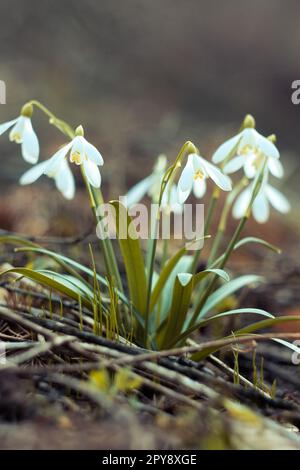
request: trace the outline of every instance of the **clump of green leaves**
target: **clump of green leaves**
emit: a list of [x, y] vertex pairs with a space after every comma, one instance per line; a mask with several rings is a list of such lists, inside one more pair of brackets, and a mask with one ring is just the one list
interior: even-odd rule
[[[197, 147], [191, 142], [185, 143], [173, 163], [165, 169], [159, 181], [158, 191], [153, 192], [158, 206], [156, 220], [160, 220], [160, 209], [166, 202], [166, 193], [170, 197], [179, 173], [187, 158], [191, 156], [198, 166], [194, 176], [195, 180], [211, 177], [229, 186], [221, 170], [232, 162], [235, 154], [239, 151], [239, 159], [244, 154], [250, 159], [249, 150], [255, 137], [261, 150], [256, 145], [254, 166], [256, 172], [250, 184], [246, 176], [237, 182], [226, 197], [216, 233], [211, 233], [211, 225], [216, 213], [215, 209], [220, 200], [220, 188], [216, 185], [212, 191], [205, 222], [204, 237], [213, 239], [205, 270], [197, 271], [202, 250], [197, 248], [192, 255], [187, 244], [171, 255], [168, 243], [164, 243], [163, 262], [159, 263], [156, 237], [150, 237], [145, 254], [128, 209], [119, 201], [110, 202], [115, 210], [115, 227], [126, 276], [125, 283], [116, 255], [116, 247], [109, 238], [100, 239], [99, 243], [104, 262], [103, 266], [97, 266], [91, 249], [91, 266], [87, 266], [62, 254], [48, 250], [21, 237], [6, 235], [0, 235], [0, 242], [18, 245], [17, 251], [40, 257], [46, 257], [57, 265], [57, 269], [33, 269], [29, 267], [18, 267], [5, 271], [2, 275], [12, 272], [28, 278], [79, 303], [81, 313], [84, 308], [94, 320], [94, 333], [98, 335], [106, 334], [109, 338], [133, 342], [148, 349], [161, 350], [182, 346], [192, 333], [225, 318], [238, 315], [255, 314], [266, 318], [232, 333], [236, 336], [254, 333], [267, 326], [291, 320], [287, 317], [275, 317], [270, 313], [260, 309], [250, 308], [226, 308], [229, 299], [245, 286], [254, 286], [265, 281], [262, 277], [250, 273], [231, 280], [226, 268], [231, 255], [251, 243], [261, 245], [277, 253], [279, 249], [265, 241], [254, 237], [242, 238], [242, 232], [262, 191], [267, 191], [266, 180], [267, 168], [269, 164], [268, 155], [273, 149], [273, 135], [269, 139], [263, 138], [253, 128], [256, 123], [247, 116], [243, 123], [242, 130], [235, 138], [235, 142], [225, 156], [223, 147], [221, 169], [217, 169], [200, 157]], [[106, 370], [91, 374], [91, 381], [101, 388], [125, 390], [131, 379], [127, 372], [118, 372], [112, 382]], [[78, 137], [83, 139], [83, 129], [75, 130], [38, 102], [32, 101], [29, 106], [38, 108], [49, 116], [50, 122], [72, 142]], [[91, 176], [86, 174], [82, 164], [82, 172], [95, 222], [100, 225], [104, 222], [95, 208], [104, 201], [101, 189], [90, 184]], [[248, 193], [242, 214], [233, 234], [229, 234], [227, 227], [232, 205], [246, 185]], [[216, 350], [206, 349], [192, 358], [200, 360]], [[81, 164], [81, 155], [74, 151], [71, 155], [71, 160]], [[281, 342], [294, 350], [293, 344]], [[214, 156], [220, 157], [219, 149]], [[231, 167], [237, 166], [237, 159]], [[84, 325], [80, 319], [80, 329]], [[220, 311], [222, 304], [226, 309]], [[224, 177], [220, 180], [221, 173]]]

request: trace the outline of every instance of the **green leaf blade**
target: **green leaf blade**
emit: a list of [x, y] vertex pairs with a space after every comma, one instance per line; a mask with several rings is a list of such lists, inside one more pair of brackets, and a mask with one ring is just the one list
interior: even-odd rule
[[[143, 257], [139, 239], [134, 227], [133, 222], [125, 206], [118, 201], [112, 201], [111, 203], [115, 210], [115, 215], [114, 213], [117, 234], [121, 252], [124, 262], [130, 295], [133, 305], [144, 315], [146, 311], [147, 289], [147, 284]], [[127, 236], [124, 238], [119, 235], [124, 232]]]

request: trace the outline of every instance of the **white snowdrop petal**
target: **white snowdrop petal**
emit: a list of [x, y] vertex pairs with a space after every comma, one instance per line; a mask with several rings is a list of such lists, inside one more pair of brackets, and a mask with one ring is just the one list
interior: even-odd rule
[[4, 123], [0, 125], [0, 135], [2, 135], [4, 133], [17, 122], [18, 119], [15, 119]]
[[64, 197], [69, 200], [73, 199], [75, 195], [75, 182], [74, 177], [66, 160], [63, 160], [61, 164], [60, 168], [55, 177], [54, 177], [57, 189], [61, 192]]
[[191, 162], [190, 158], [182, 172], [178, 182], [178, 187], [180, 187], [181, 191], [185, 192], [187, 191], [191, 191], [193, 182], [194, 172]]
[[38, 161], [39, 155], [39, 142], [36, 134], [32, 126], [31, 119], [25, 117], [21, 148], [22, 150], [22, 155], [25, 161], [29, 163], [34, 164]]
[[272, 186], [268, 184], [265, 187], [265, 192], [268, 199], [272, 206], [277, 210], [282, 213], [288, 213], [290, 210], [290, 204], [287, 198], [278, 190]]
[[231, 153], [234, 148], [238, 143], [238, 142], [241, 137], [241, 133], [239, 133], [239, 134], [233, 137], [226, 141], [221, 145], [219, 147], [215, 152], [212, 157], [212, 159], [213, 163], [217, 164], [221, 162]]
[[257, 171], [254, 165], [255, 160], [256, 158], [255, 154], [251, 154], [245, 157], [244, 169], [244, 172], [247, 178], [252, 179], [256, 175]]
[[83, 161], [85, 158], [85, 141], [84, 137], [80, 136], [76, 136], [72, 141], [72, 145], [71, 152], [70, 161], [73, 162], [78, 165], [83, 163]]
[[215, 184], [225, 191], [231, 191], [232, 189], [232, 184], [230, 178], [226, 175], [223, 174], [218, 168], [206, 161], [205, 162], [205, 169], [210, 178], [215, 182]]
[[198, 171], [205, 172], [203, 161], [205, 161], [205, 159], [199, 155], [197, 154], [190, 154], [188, 158], [189, 158], [190, 165], [193, 167], [194, 173]]
[[89, 182], [92, 186], [96, 188], [100, 188], [101, 184], [101, 177], [99, 169], [97, 165], [93, 162], [89, 160], [84, 160], [83, 163], [84, 168], [86, 176]]
[[38, 164], [34, 166], [27, 171], [21, 176], [20, 181], [19, 181], [21, 185], [27, 185], [32, 183], [36, 181], [39, 177], [43, 175], [46, 167], [47, 167], [49, 161], [45, 161]]
[[9, 134], [9, 137], [10, 141], [14, 141], [17, 143], [21, 143], [23, 139], [24, 127], [25, 127], [26, 119], [30, 119], [23, 116], [19, 116], [16, 121]]
[[246, 128], [241, 132], [242, 136], [240, 144], [241, 149], [242, 148], [245, 146], [253, 147], [254, 148], [257, 146], [260, 134], [254, 129], [252, 128]]
[[169, 205], [169, 196], [168, 191], [165, 191], [163, 194], [161, 202], [161, 207], [163, 208], [167, 208]]
[[153, 171], [155, 173], [161, 174], [164, 173], [167, 168], [167, 165], [168, 161], [166, 155], [162, 154], [160, 155], [159, 155], [155, 164]]
[[126, 198], [124, 202], [126, 203], [127, 207], [131, 207], [132, 205], [137, 203], [141, 201], [141, 200], [147, 193], [151, 187], [155, 179], [155, 175], [151, 174], [151, 175], [142, 180], [135, 185], [129, 190], [125, 196], [125, 198]]
[[86, 156], [97, 165], [102, 166], [104, 162], [102, 156], [96, 147], [91, 144], [87, 141], [85, 140], [84, 144]]
[[247, 187], [244, 191], [240, 193], [235, 202], [233, 208], [233, 217], [237, 219], [238, 219], [242, 218], [247, 210], [251, 200], [251, 187]]
[[172, 204], [170, 207], [171, 212], [173, 212], [175, 214], [182, 214], [184, 209], [184, 208], [183, 204], [181, 204], [179, 202]]
[[45, 174], [50, 177], [52, 177], [54, 173], [56, 173], [62, 161], [66, 156], [72, 145], [72, 141], [70, 143], [64, 146], [55, 153], [51, 158], [47, 160], [47, 165], [45, 169]]
[[284, 170], [282, 165], [279, 159], [273, 158], [268, 158], [267, 163], [269, 169], [272, 175], [278, 178], [282, 178], [284, 175]]
[[178, 185], [177, 189], [178, 201], [180, 204], [184, 204], [187, 199], [191, 193], [192, 187], [186, 191], [182, 191], [179, 185]]
[[281, 157], [277, 148], [270, 140], [259, 134], [259, 137], [258, 144], [261, 150], [267, 157], [279, 159]]
[[162, 198], [161, 207], [162, 209], [179, 214], [182, 213], [183, 209], [183, 205], [179, 203], [178, 198], [177, 188], [175, 184], [173, 184], [170, 192], [169, 193], [168, 188], [164, 193]]
[[179, 203], [177, 189], [175, 184], [173, 184], [172, 187], [170, 195], [170, 199], [169, 203], [171, 212], [175, 213], [176, 214], [181, 214], [183, 211], [183, 205]]
[[242, 168], [245, 162], [245, 157], [243, 156], [237, 156], [232, 159], [225, 165], [223, 170], [225, 174], [230, 174], [235, 172]]
[[170, 194], [169, 198], [170, 204], [177, 204], [178, 202], [177, 189], [175, 184], [173, 184], [171, 188]]
[[206, 183], [205, 179], [198, 179], [194, 181], [193, 188], [194, 195], [198, 198], [202, 198], [204, 195], [206, 191]]
[[265, 187], [262, 187], [262, 188], [259, 193], [255, 199], [253, 203], [252, 212], [255, 219], [258, 223], [265, 223], [269, 219], [270, 213], [269, 203], [267, 198], [265, 194]]

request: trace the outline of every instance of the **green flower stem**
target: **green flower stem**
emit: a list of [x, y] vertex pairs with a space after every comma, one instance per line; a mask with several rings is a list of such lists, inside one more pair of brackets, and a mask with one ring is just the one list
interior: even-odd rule
[[[204, 236], [208, 235], [208, 234], [213, 216], [220, 194], [220, 190], [216, 187], [212, 196], [209, 203], [207, 215], [204, 228]], [[192, 263], [191, 264], [190, 271], [193, 275], [194, 274], [196, 273], [199, 260], [202, 250], [202, 248], [201, 248], [195, 252]]]
[[[219, 225], [217, 231], [217, 233], [214, 239], [213, 243], [207, 263], [207, 267], [211, 267], [210, 266], [218, 250], [218, 248], [222, 240], [225, 230], [227, 217], [231, 206], [231, 199], [232, 191], [227, 197], [220, 219]], [[197, 294], [195, 298], [195, 302], [198, 303], [200, 300], [208, 284], [209, 280], [204, 280], [199, 287]], [[196, 271], [192, 271], [194, 275]]]
[[[106, 238], [101, 241], [107, 271], [115, 280], [116, 286], [121, 293], [124, 292], [121, 278], [116, 258], [110, 238]], [[97, 207], [104, 203], [103, 195], [100, 189], [98, 191], [94, 188], [91, 188], [92, 195], [96, 203]], [[96, 212], [95, 216], [100, 224], [103, 223], [99, 217]]]
[[[169, 239], [167, 238], [163, 240], [163, 244], [162, 255], [160, 263], [160, 269], [162, 269], [167, 261], [168, 257], [169, 245]], [[168, 185], [167, 209], [165, 210], [169, 210], [168, 205], [170, 205], [171, 194], [172, 186], [174, 181], [175, 171], [171, 176]], [[161, 311], [162, 303], [162, 296], [160, 296], [158, 303], [157, 309], [156, 322], [157, 327], [159, 326], [160, 322]]]
[[54, 115], [48, 108], [38, 101], [36, 100], [32, 100], [27, 104], [31, 104], [31, 105], [36, 107], [39, 109], [50, 118], [50, 124], [54, 125], [56, 127], [69, 138], [72, 139], [75, 137], [75, 133], [71, 126], [67, 123], [65, 121], [61, 120]]
[[[232, 193], [235, 191], [232, 191], [228, 196], [222, 213], [218, 230], [207, 265], [209, 266], [210, 262], [210, 258], [214, 257], [218, 249], [220, 243], [223, 237], [225, 230], [222, 225], [227, 219], [228, 213], [235, 196], [233, 198]], [[204, 231], [204, 235], [208, 235], [212, 218], [218, 201], [220, 193], [220, 188], [216, 187], [208, 208], [208, 214], [206, 219]], [[191, 273], [195, 274], [198, 264], [200, 255], [202, 250], [200, 249], [195, 253], [193, 262], [191, 266]], [[235, 154], [239, 144], [240, 139], [235, 146], [227, 156], [221, 166], [222, 170], [226, 164]], [[243, 122], [242, 129], [243, 129], [244, 124]], [[201, 289], [199, 293], [201, 296]], [[248, 114], [245, 119], [248, 118]]]
[[[171, 197], [173, 182], [174, 184], [175, 172], [176, 174], [175, 170], [170, 176], [170, 178], [168, 184], [167, 203], [166, 211], [170, 210]], [[165, 238], [163, 242], [163, 248], [161, 261], [160, 266], [162, 269], [166, 262], [168, 257], [169, 239]]]
[[[194, 144], [190, 141], [187, 141], [182, 147], [174, 163], [165, 173], [161, 187], [159, 199], [161, 203], [161, 201], [164, 191], [170, 179], [174, 172], [176, 172], [181, 166], [182, 161], [185, 156], [191, 153], [198, 153], [198, 151]], [[174, 176], [175, 178], [175, 173]]]
[[145, 317], [144, 343], [145, 347], [147, 347], [149, 327], [150, 309], [152, 286], [154, 267], [155, 256], [156, 252], [157, 242], [156, 231], [159, 223], [160, 217], [160, 211], [158, 207], [158, 211], [155, 223], [155, 227], [154, 238], [151, 239], [149, 248], [150, 250], [149, 264], [148, 273], [148, 278], [147, 299]]
[[[246, 222], [247, 222], [249, 216], [247, 213], [240, 221], [232, 238], [227, 248], [223, 259], [219, 266], [220, 270], [224, 268], [234, 248], [234, 247], [238, 240]], [[195, 309], [194, 313], [189, 323], [189, 327], [191, 327], [197, 319], [198, 316], [211, 293], [214, 288], [218, 278], [218, 277], [214, 275], [207, 287], [204, 294], [201, 298]]]
[[208, 267], [212, 264], [216, 257], [218, 252], [219, 247], [222, 241], [227, 225], [227, 221], [230, 210], [235, 199], [242, 189], [247, 185], [248, 181], [247, 177], [243, 177], [240, 181], [228, 195], [226, 199], [217, 229], [217, 233], [213, 243], [209, 258], [207, 263]]
[[175, 176], [176, 171], [180, 168], [183, 158], [190, 153], [194, 153], [197, 152], [197, 149], [192, 142], [188, 141], [183, 145], [173, 165], [167, 169], [164, 175], [161, 186], [160, 191], [158, 205], [158, 212], [156, 218], [154, 236], [150, 242], [150, 246], [148, 248], [149, 252], [148, 257], [149, 263], [147, 263], [148, 279], [147, 297], [145, 317], [145, 325], [144, 338], [145, 346], [147, 346], [149, 331], [150, 306], [152, 286], [154, 267], [154, 263], [155, 259], [157, 244], [156, 232], [159, 225], [160, 217], [160, 209], [163, 195], [166, 188], [171, 178]]
[[[112, 244], [110, 238], [100, 240], [101, 247], [103, 254], [107, 273], [110, 278], [114, 278], [119, 291], [123, 292], [123, 288], [121, 278]], [[49, 122], [59, 130], [67, 137], [72, 140], [75, 136], [75, 131], [68, 123], [58, 118], [45, 106], [37, 100], [32, 100], [28, 103], [36, 107], [49, 117]], [[104, 202], [101, 190], [96, 191], [94, 187], [92, 189], [86, 177], [83, 167], [81, 165], [81, 170], [83, 178], [90, 200], [90, 206], [94, 216], [96, 223], [101, 223], [101, 219], [97, 213], [97, 206]]]
[[[218, 268], [223, 270], [236, 244], [245, 225], [251, 214], [252, 206], [255, 199], [261, 187], [264, 178], [266, 161], [265, 161], [261, 171], [258, 176], [255, 182], [253, 191], [250, 202], [244, 216], [240, 221], [226, 250], [223, 258]], [[218, 279], [219, 278], [215, 275], [211, 280], [205, 292], [201, 298], [196, 306], [194, 313], [189, 323], [189, 328], [193, 325], [197, 319], [197, 318], [208, 298], [212, 292]]]

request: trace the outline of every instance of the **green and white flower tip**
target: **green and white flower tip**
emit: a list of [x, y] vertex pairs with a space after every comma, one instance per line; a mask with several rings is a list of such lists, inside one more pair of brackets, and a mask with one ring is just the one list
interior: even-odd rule
[[29, 103], [23, 106], [20, 113], [19, 117], [15, 119], [0, 125], [0, 135], [1, 135], [11, 128], [9, 135], [10, 142], [11, 141], [21, 145], [22, 156], [26, 162], [33, 164], [37, 163], [39, 156], [39, 142], [36, 134], [32, 126], [31, 119], [33, 111], [33, 106]]
[[[279, 159], [280, 155], [278, 150], [274, 143], [276, 139], [274, 135], [267, 138], [258, 133], [255, 128], [255, 120], [251, 115], [247, 115], [244, 120], [243, 126], [244, 128], [240, 133], [226, 141], [217, 149], [212, 158], [213, 163], [217, 164], [224, 162], [225, 164], [223, 169], [224, 173], [229, 174], [233, 173], [243, 168], [246, 177], [250, 179], [254, 178], [261, 169], [265, 160], [267, 160], [267, 166], [271, 174], [278, 178], [282, 178], [284, 173], [282, 165]], [[228, 162], [227, 159], [232, 154], [234, 155]]]
[[[283, 214], [290, 212], [290, 204], [286, 197], [277, 189], [272, 186], [268, 183], [268, 171], [266, 171], [263, 183], [252, 205], [252, 213], [255, 220], [259, 223], [264, 223], [268, 221], [270, 216], [270, 205], [276, 210]], [[251, 199], [255, 183], [254, 180], [237, 198], [233, 206], [233, 218], [239, 219], [244, 216], [249, 206]]]
[[194, 153], [189, 155], [186, 165], [182, 172], [178, 182], [178, 197], [179, 203], [184, 203], [192, 191], [197, 198], [203, 197], [206, 191], [206, 179], [211, 178], [218, 187], [225, 191], [231, 191], [232, 185], [230, 178], [222, 173], [219, 168], [209, 162], [199, 155]]

